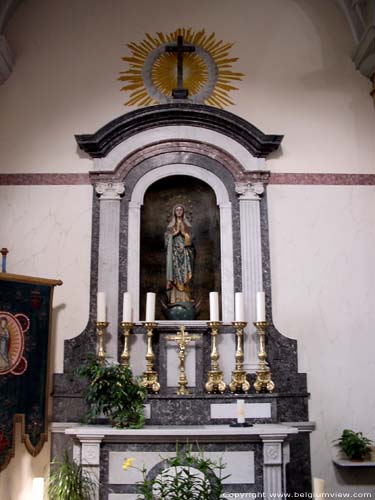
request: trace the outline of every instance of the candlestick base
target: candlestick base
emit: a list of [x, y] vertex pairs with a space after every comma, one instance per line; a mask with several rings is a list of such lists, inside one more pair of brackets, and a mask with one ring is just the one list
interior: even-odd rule
[[256, 380], [254, 383], [254, 388], [257, 394], [263, 390], [265, 390], [271, 393], [272, 393], [275, 387], [275, 383], [272, 380], [272, 374], [269, 368], [264, 368], [266, 369], [256, 371]]
[[229, 385], [229, 388], [230, 392], [235, 393], [248, 393], [250, 389], [250, 384], [247, 379], [247, 375], [245, 371], [243, 370], [233, 370], [232, 372], [232, 376], [231, 381]]
[[247, 422], [241, 423], [236, 422], [238, 421], [234, 421], [229, 424], [230, 427], [251, 427], [254, 425]]
[[152, 370], [148, 370], [143, 373], [141, 384], [142, 386], [147, 388], [148, 392], [156, 394], [160, 391], [160, 384], [158, 381], [158, 375], [156, 371]]
[[211, 370], [209, 371], [208, 372], [208, 380], [206, 384], [205, 385], [205, 390], [208, 394], [213, 393], [224, 393], [227, 387], [223, 377], [223, 372], [218, 370]]

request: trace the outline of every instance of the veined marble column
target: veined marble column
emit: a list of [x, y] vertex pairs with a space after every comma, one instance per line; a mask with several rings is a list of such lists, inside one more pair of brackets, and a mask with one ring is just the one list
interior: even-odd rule
[[236, 191], [239, 195], [240, 205], [241, 254], [242, 272], [242, 292], [244, 293], [245, 305], [245, 319], [248, 324], [245, 331], [244, 344], [244, 366], [247, 371], [254, 372], [258, 365], [258, 337], [253, 322], [256, 321], [256, 292], [263, 289], [262, 270], [261, 236], [260, 219], [260, 200], [264, 190], [263, 183], [259, 182], [255, 183], [246, 182], [248, 183], [236, 183]]
[[105, 348], [108, 360], [117, 361], [118, 357], [118, 316], [119, 272], [119, 244], [120, 222], [120, 203], [121, 195], [126, 191], [123, 183], [100, 182], [96, 186], [96, 191], [100, 197], [99, 249], [98, 268], [98, 291], [102, 291], [106, 293], [107, 303], [107, 320], [109, 324], [105, 341]]

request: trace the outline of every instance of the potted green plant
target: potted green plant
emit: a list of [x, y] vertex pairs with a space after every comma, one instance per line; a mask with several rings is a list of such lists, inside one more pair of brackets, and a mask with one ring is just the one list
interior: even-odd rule
[[335, 440], [336, 443], [350, 460], [356, 460], [361, 461], [369, 457], [371, 450], [370, 446], [368, 446], [372, 444], [372, 441], [366, 437], [363, 436], [362, 432], [356, 432], [349, 429], [345, 429], [339, 439]]
[[90, 408], [86, 416], [86, 421], [94, 422], [101, 414], [108, 418], [112, 426], [119, 428], [141, 428], [144, 424], [145, 419], [144, 414], [144, 405], [147, 395], [147, 389], [141, 385], [140, 381], [134, 377], [130, 368], [116, 363], [111, 364], [106, 361], [101, 361], [91, 356], [85, 364], [77, 370], [79, 376], [87, 378], [89, 382], [84, 391], [84, 397]]
[[81, 464], [77, 464], [75, 461], [71, 460], [67, 451], [65, 451], [61, 461], [54, 460], [51, 464], [51, 470], [48, 482], [48, 494], [50, 499], [57, 500], [90, 500], [94, 498], [97, 485], [88, 472], [84, 470]]

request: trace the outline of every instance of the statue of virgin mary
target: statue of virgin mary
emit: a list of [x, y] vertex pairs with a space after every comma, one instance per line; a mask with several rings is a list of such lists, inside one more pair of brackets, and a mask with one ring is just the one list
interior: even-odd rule
[[165, 233], [165, 242], [167, 251], [166, 274], [166, 287], [170, 305], [183, 302], [192, 302], [191, 293], [191, 286], [193, 275], [195, 251], [192, 242], [192, 238], [191, 225], [185, 215], [185, 208], [181, 205], [177, 205], [173, 207], [172, 218]]

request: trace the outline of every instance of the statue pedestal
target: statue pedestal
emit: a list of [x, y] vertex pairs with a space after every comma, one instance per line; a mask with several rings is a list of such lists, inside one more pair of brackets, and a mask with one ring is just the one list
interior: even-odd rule
[[101, 482], [113, 492], [108, 495], [108, 500], [136, 500], [135, 484], [143, 478], [135, 468], [123, 472], [122, 465], [125, 458], [135, 458], [134, 466], [141, 468], [144, 464], [150, 471], [150, 479], [160, 472], [162, 460], [175, 455], [177, 442], [180, 450], [187, 442], [197, 451], [202, 450], [207, 457], [227, 464], [223, 475], [231, 474], [225, 481], [225, 493], [248, 493], [265, 492], [265, 499], [271, 499], [272, 494], [285, 493], [285, 469], [290, 457], [289, 440], [300, 432], [297, 427], [280, 424], [257, 424], [252, 427], [245, 428], [231, 427], [224, 425], [180, 426], [147, 426], [142, 429], [130, 429], [122, 430], [100, 425], [70, 427], [64, 433], [74, 439], [73, 451], [75, 460], [79, 461], [90, 474], [100, 478]]

